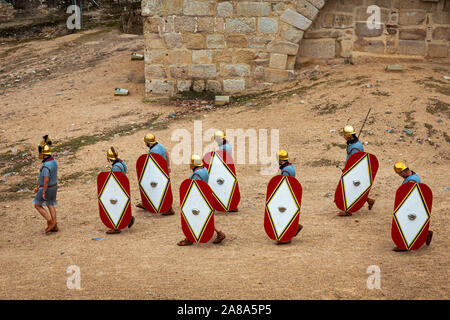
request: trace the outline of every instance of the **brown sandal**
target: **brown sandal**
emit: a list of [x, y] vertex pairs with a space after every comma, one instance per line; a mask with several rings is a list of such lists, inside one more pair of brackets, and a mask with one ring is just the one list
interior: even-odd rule
[[190, 241], [191, 240], [185, 239], [177, 243], [178, 246], [186, 246], [191, 245], [194, 243]]
[[52, 231], [56, 225], [56, 222], [51, 221], [49, 222], [48, 220], [47, 225], [47, 229], [46, 227], [45, 232], [46, 234]]
[[162, 213], [161, 215], [167, 216], [170, 215], [174, 215], [175, 213], [173, 209], [174, 208], [170, 208], [167, 212]]
[[128, 226], [128, 228], [131, 228], [133, 225], [135, 221], [135, 217], [133, 215], [131, 219], [131, 220]]
[[117, 234], [121, 233], [121, 230], [119, 229], [111, 229], [107, 231], [106, 230], [106, 234]]
[[276, 244], [279, 245], [290, 244], [291, 242], [291, 240], [285, 242], [279, 241], [277, 241]]
[[57, 225], [55, 222], [55, 225], [51, 231], [52, 232], [58, 232], [59, 230]]
[[146, 210], [146, 209], [143, 205], [142, 203], [138, 203], [137, 205], [136, 203], [136, 207], [142, 209]]
[[336, 215], [341, 216], [352, 216], [352, 213], [348, 212], [340, 212]]
[[226, 237], [226, 236], [223, 232], [219, 231], [218, 230], [217, 235], [216, 239], [212, 242], [215, 244], [218, 244], [222, 242]]

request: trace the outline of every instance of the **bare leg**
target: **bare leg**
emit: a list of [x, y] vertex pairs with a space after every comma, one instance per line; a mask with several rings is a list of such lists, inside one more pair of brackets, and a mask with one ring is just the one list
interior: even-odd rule
[[56, 210], [54, 206], [48, 206], [48, 208], [52, 219], [56, 224]]
[[215, 244], [221, 243], [226, 237], [226, 235], [221, 231], [216, 228], [215, 227], [216, 234], [217, 232], [217, 236], [216, 239], [212, 242]]
[[48, 221], [46, 222], [51, 222], [52, 220], [52, 218], [50, 214], [48, 213], [47, 212], [43, 207], [39, 205], [35, 205], [36, 210]]

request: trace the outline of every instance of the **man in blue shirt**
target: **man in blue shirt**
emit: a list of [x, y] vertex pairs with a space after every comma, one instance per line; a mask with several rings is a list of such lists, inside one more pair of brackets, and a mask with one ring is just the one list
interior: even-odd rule
[[[203, 165], [202, 160], [200, 156], [195, 154], [191, 156], [191, 162], [190, 167], [193, 172], [189, 179], [197, 180], [201, 180], [208, 184], [209, 174], [207, 169]], [[215, 227], [215, 230], [217, 234], [216, 238], [213, 242], [214, 244], [218, 244], [222, 242], [226, 237], [226, 235]], [[186, 238], [176, 244], [180, 246], [186, 246], [194, 244]]]
[[[364, 148], [362, 143], [359, 140], [354, 129], [351, 125], [346, 125], [343, 130], [344, 137], [347, 142], [347, 156], [346, 161], [354, 154], [358, 152], [364, 152]], [[375, 199], [371, 198], [368, 197], [366, 201], [368, 205], [368, 209], [371, 210], [375, 202]], [[345, 213], [339, 213], [340, 216], [348, 216], [352, 215], [351, 213], [347, 213], [343, 212]]]
[[218, 144], [219, 150], [221, 150], [226, 151], [232, 158], [233, 154], [232, 148], [231, 146], [226, 139], [226, 135], [224, 131], [220, 131], [220, 130], [215, 132], [214, 137], [215, 142]]
[[[125, 176], [127, 172], [127, 167], [124, 161], [119, 158], [118, 155], [118, 151], [116, 151], [114, 147], [111, 147], [107, 152], [107, 160], [112, 164], [111, 169], [112, 172], [122, 172]], [[116, 234], [121, 233], [121, 229], [111, 229], [106, 232], [108, 234]], [[133, 215], [127, 228], [131, 228], [135, 221], [135, 219]]]
[[[144, 137], [144, 141], [146, 145], [149, 149], [149, 154], [157, 154], [163, 157], [166, 161], [168, 168], [168, 172], [170, 173], [171, 172], [169, 155], [168, 154], [165, 147], [157, 141], [155, 135], [154, 135], [150, 133]], [[175, 213], [172, 207], [166, 212], [162, 213], [162, 215], [171, 215], [175, 214]], [[145, 210], [145, 208], [141, 201], [140, 203], [136, 204], [136, 207], [140, 208]]]
[[[58, 230], [56, 218], [56, 209], [57, 203], [56, 199], [57, 193], [57, 185], [58, 179], [57, 175], [58, 169], [58, 164], [51, 154], [51, 147], [52, 143], [47, 134], [43, 139], [38, 147], [39, 157], [42, 161], [42, 165], [40, 169], [38, 180], [38, 186], [34, 189], [35, 197], [33, 201], [35, 208], [47, 221], [47, 228], [45, 229], [45, 233], [53, 232], [57, 232]], [[43, 206], [47, 206], [49, 213], [45, 210]]]
[[[403, 184], [410, 182], [417, 183], [421, 183], [421, 180], [419, 176], [413, 171], [408, 168], [405, 163], [401, 162], [397, 162], [394, 166], [394, 171], [400, 176], [404, 179]], [[433, 231], [429, 230], [427, 238], [426, 243], [429, 246], [431, 242], [433, 235]], [[393, 251], [406, 251], [408, 250], [399, 249], [398, 247], [394, 247]]]
[[[286, 176], [290, 176], [295, 178], [296, 172], [294, 167], [289, 161], [289, 156], [287, 151], [282, 149], [278, 151], [279, 167], [281, 171], [280, 174]], [[302, 230], [303, 226], [299, 223], [295, 236], [297, 236], [300, 231]], [[278, 245], [291, 243], [291, 240], [287, 241], [288, 242], [277, 241]]]

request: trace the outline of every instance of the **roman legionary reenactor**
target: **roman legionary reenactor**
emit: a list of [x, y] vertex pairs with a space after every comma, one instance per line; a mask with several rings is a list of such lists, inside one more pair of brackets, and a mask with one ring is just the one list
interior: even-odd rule
[[[346, 147], [347, 154], [346, 161], [354, 154], [358, 152], [364, 152], [364, 148], [362, 143], [359, 140], [354, 129], [352, 125], [346, 125], [343, 130], [343, 134], [345, 139], [347, 143], [347, 149]], [[368, 209], [371, 210], [376, 200], [368, 197], [366, 201], [368, 205]], [[350, 215], [346, 212], [342, 212], [337, 215], [344, 216]]]
[[[45, 229], [45, 233], [54, 232], [58, 231], [56, 216], [56, 210], [57, 202], [56, 198], [57, 194], [57, 185], [58, 179], [57, 175], [58, 171], [58, 165], [56, 161], [52, 156], [51, 151], [52, 142], [46, 134], [38, 147], [39, 154], [39, 158], [42, 162], [38, 179], [38, 186], [34, 189], [35, 197], [33, 201], [36, 209], [47, 221], [47, 228]], [[47, 206], [49, 213], [45, 210], [43, 206]]]
[[[157, 142], [155, 135], [154, 135], [150, 133], [144, 137], [144, 141], [145, 145], [149, 148], [148, 154], [157, 154], [163, 157], [166, 161], [169, 173], [171, 172], [169, 155], [166, 149], [161, 143]], [[174, 211], [172, 207], [170, 207], [170, 209], [166, 212], [162, 213], [162, 215], [173, 215]], [[141, 209], [146, 209], [142, 202], [141, 202], [135, 205], [139, 208]]]
[[[296, 173], [295, 168], [293, 164], [289, 162], [289, 156], [287, 150], [279, 150], [278, 153], [279, 166], [280, 170], [280, 175], [295, 178]], [[295, 201], [298, 201], [300, 206], [301, 196], [301, 186], [297, 180], [290, 182], [294, 183], [295, 181], [296, 186], [289, 186], [288, 190], [291, 188], [298, 188], [294, 190], [297, 191], [294, 195], [298, 195], [299, 199], [295, 198]], [[294, 237], [298, 235], [298, 233], [302, 230], [303, 226], [299, 223], [295, 232], [296, 233], [290, 232], [290, 237]], [[280, 245], [292, 243], [290, 238], [284, 242], [283, 240], [277, 240], [276, 244]], [[270, 205], [266, 205], [266, 215], [268, 213], [267, 209], [270, 209]], [[274, 179], [278, 179], [275, 176], [269, 183], [269, 189], [270, 185]], [[278, 193], [284, 190], [277, 190]], [[280, 206], [274, 206], [279, 209]], [[281, 239], [286, 237], [280, 236]], [[292, 226], [288, 228], [292, 230]], [[274, 228], [269, 228], [270, 231]], [[276, 215], [276, 211], [275, 213], [270, 212]], [[276, 219], [273, 216], [272, 219]], [[294, 221], [296, 220], [294, 217]], [[267, 220], [270, 221], [271, 219]]]
[[[207, 185], [209, 178], [209, 174], [207, 169], [203, 165], [202, 158], [198, 155], [191, 155], [191, 161], [190, 166], [192, 173], [189, 179], [198, 180], [203, 180]], [[216, 239], [212, 242], [215, 244], [220, 244], [227, 236], [221, 231], [214, 227], [214, 229], [217, 235]], [[193, 242], [186, 238], [185, 239], [177, 243], [180, 246], [185, 246], [192, 245]]]
[[[394, 166], [394, 172], [404, 179], [402, 185], [397, 192], [396, 197], [396, 201], [400, 204], [397, 206], [393, 223], [393, 235], [403, 234], [403, 243], [406, 245], [409, 239], [409, 249], [415, 249], [415, 246], [419, 247], [423, 244], [423, 240], [429, 247], [433, 236], [433, 231], [429, 230], [425, 241], [421, 237], [423, 231], [429, 227], [429, 216], [431, 212], [432, 193], [430, 189], [425, 185], [421, 183], [421, 180], [418, 174], [408, 168], [404, 162], [397, 162]], [[411, 225], [406, 224], [402, 227], [407, 228], [412, 228], [416, 227], [414, 222], [428, 215], [428, 219], [416, 224], [421, 228], [421, 230], [412, 232], [409, 230], [405, 230], [400, 233], [398, 230], [402, 229], [401, 222], [403, 222], [399, 212], [402, 206], [404, 206], [409, 219], [403, 219]], [[409, 205], [405, 202], [410, 199], [416, 204], [422, 202], [423, 206], [419, 205], [421, 207], [426, 210], [422, 212], [423, 217], [418, 218], [417, 215], [422, 210], [417, 210], [417, 214], [414, 211], [415, 208], [411, 207], [406, 207]], [[419, 184], [419, 188], [414, 187], [409, 189], [404, 185], [408, 183]], [[408, 251], [408, 250], [395, 246], [393, 251]], [[416, 238], [408, 237], [410, 234], [416, 234]], [[406, 193], [406, 198], [398, 195]], [[404, 191], [400, 188], [406, 188]], [[400, 201], [397, 201], [398, 196]]]
[[[111, 164], [111, 171], [114, 172], [120, 172], [126, 175], [127, 171], [127, 167], [125, 161], [121, 160], [118, 156], [118, 151], [113, 147], [111, 147], [107, 152], [107, 159]], [[116, 234], [121, 233], [121, 229], [110, 229], [105, 233], [110, 234]], [[130, 221], [127, 228], [131, 228], [135, 221], [135, 218], [132, 216]]]
[[227, 152], [232, 158], [233, 155], [232, 148], [231, 146], [226, 139], [226, 135], [224, 131], [219, 131], [221, 130], [217, 131], [216, 131], [214, 135], [214, 139], [215, 141], [218, 145], [219, 150], [223, 150]]

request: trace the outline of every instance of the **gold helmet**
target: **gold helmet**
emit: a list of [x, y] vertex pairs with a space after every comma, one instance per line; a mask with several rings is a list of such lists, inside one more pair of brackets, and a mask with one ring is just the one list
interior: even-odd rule
[[51, 148], [52, 142], [48, 135], [45, 135], [38, 146], [39, 158], [42, 159], [44, 158], [44, 155], [51, 155]]
[[279, 160], [289, 160], [288, 152], [285, 150], [282, 149], [278, 151], [278, 156]]
[[354, 126], [348, 125], [346, 125], [343, 129], [343, 133], [345, 137], [352, 137], [352, 135], [356, 133], [353, 127]]
[[408, 169], [408, 168], [405, 163], [401, 162], [397, 162], [394, 166], [394, 171], [398, 174], [402, 172], [407, 169]]
[[195, 168], [196, 167], [202, 166], [202, 160], [200, 156], [195, 154], [194, 153], [191, 157], [191, 160], [190, 165], [191, 169]]
[[225, 139], [226, 137], [226, 135], [224, 131], [219, 130], [215, 132], [214, 135], [214, 139]]
[[107, 152], [107, 159], [109, 160], [113, 160], [113, 161], [118, 159], [118, 151], [115, 150], [114, 147], [111, 147]]
[[154, 144], [152, 143], [156, 143], [156, 139], [155, 135], [154, 135], [150, 133], [148, 134], [144, 137], [144, 141], [147, 143]]

